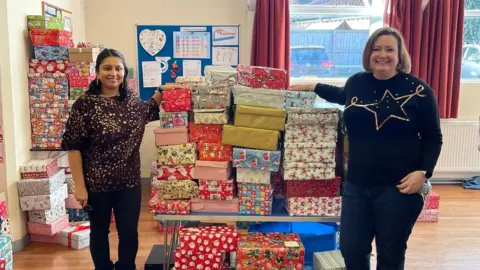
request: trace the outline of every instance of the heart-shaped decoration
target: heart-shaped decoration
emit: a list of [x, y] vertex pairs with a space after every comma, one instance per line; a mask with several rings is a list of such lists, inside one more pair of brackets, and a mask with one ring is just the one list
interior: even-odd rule
[[140, 42], [143, 48], [152, 56], [156, 55], [158, 53], [162, 50], [166, 43], [166, 37], [165, 33], [161, 30], [153, 30], [145, 29], [141, 31], [139, 36]]

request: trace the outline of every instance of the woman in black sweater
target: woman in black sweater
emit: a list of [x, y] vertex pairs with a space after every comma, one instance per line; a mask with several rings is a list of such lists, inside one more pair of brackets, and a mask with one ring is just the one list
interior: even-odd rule
[[375, 236], [378, 258], [378, 269], [404, 269], [405, 255], [408, 239], [424, 204], [423, 196], [419, 193], [426, 181], [431, 177], [441, 150], [442, 140], [437, 102], [431, 87], [420, 79], [409, 74], [411, 66], [410, 59], [401, 34], [392, 28], [381, 28], [372, 34], [365, 47], [363, 55], [363, 66], [366, 71], [351, 76], [343, 88], [323, 84], [311, 85], [294, 85], [289, 89], [300, 91], [314, 91], [322, 98], [330, 102], [345, 105], [344, 118], [349, 138], [349, 171], [342, 195], [342, 205], [340, 247], [348, 270], [362, 270], [370, 268], [371, 243]]

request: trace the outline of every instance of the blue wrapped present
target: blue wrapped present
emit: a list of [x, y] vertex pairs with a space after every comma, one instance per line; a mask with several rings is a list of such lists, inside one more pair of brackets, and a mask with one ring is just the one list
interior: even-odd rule
[[234, 148], [233, 157], [233, 166], [241, 168], [248, 168], [266, 170], [277, 172], [279, 168], [281, 156], [281, 151], [273, 151], [257, 150], [242, 148]]
[[312, 108], [314, 107], [315, 100], [317, 96], [315, 92], [311, 92], [291, 91], [286, 91], [285, 107], [287, 108], [291, 107]]
[[69, 60], [68, 47], [69, 46], [34, 46], [34, 51], [35, 59], [42, 60]]
[[13, 269], [13, 255], [12, 240], [10, 236], [6, 235], [0, 235], [0, 260], [3, 260], [5, 263], [5, 268], [3, 269]]
[[72, 209], [70, 208], [66, 210], [69, 216], [69, 222], [74, 222], [89, 221], [88, 213], [86, 212], [82, 209]]

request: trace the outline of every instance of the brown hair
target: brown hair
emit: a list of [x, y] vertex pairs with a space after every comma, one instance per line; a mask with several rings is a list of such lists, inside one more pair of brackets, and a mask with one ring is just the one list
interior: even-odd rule
[[398, 53], [399, 53], [398, 57], [399, 61], [397, 69], [401, 71], [406, 73], [410, 73], [411, 69], [411, 59], [409, 54], [406, 48], [403, 36], [400, 32], [393, 28], [388, 27], [384, 27], [375, 31], [369, 38], [365, 46], [363, 53], [363, 58], [362, 62], [364, 70], [371, 71], [370, 62], [370, 57], [374, 48], [375, 43], [380, 36], [389, 35], [395, 37], [397, 41], [398, 45]]

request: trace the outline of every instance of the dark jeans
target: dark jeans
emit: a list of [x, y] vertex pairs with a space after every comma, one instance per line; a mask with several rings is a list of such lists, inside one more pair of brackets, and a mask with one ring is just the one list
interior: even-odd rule
[[90, 237], [90, 251], [96, 270], [113, 270], [114, 266], [110, 258], [109, 240], [108, 236], [110, 231], [111, 213], [113, 208], [115, 217], [115, 221], [118, 232], [119, 241], [118, 252], [118, 260], [115, 264], [115, 269], [136, 269], [135, 261], [138, 249], [138, 225], [141, 203], [141, 186], [132, 188], [128, 188], [121, 191], [111, 192], [88, 192], [88, 203], [91, 207], [89, 214], [91, 232]]
[[375, 236], [377, 252], [377, 270], [404, 270], [405, 256], [407, 246], [407, 242], [416, 221], [423, 207], [424, 202], [422, 195], [416, 194], [409, 195], [400, 193], [396, 187], [378, 187], [366, 188], [350, 183], [345, 183], [342, 196], [342, 206], [340, 236], [340, 248], [348, 270], [365, 270], [370, 269], [370, 256], [372, 249], [371, 243]]

